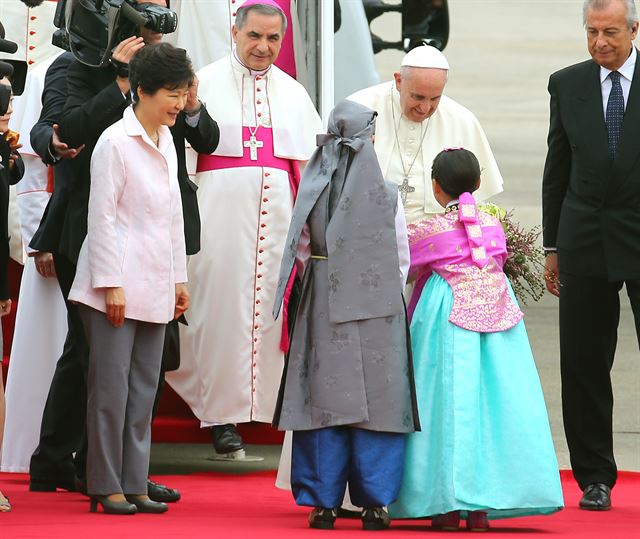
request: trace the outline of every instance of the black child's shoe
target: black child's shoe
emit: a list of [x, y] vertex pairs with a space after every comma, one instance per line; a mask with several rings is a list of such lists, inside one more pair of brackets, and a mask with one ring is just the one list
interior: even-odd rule
[[336, 509], [329, 508], [315, 507], [309, 515], [309, 524], [311, 528], [320, 529], [333, 529], [337, 514]]
[[387, 529], [390, 525], [390, 518], [387, 512], [381, 507], [373, 507], [371, 508], [364, 508], [362, 514], [362, 522], [363, 530], [374, 531]]

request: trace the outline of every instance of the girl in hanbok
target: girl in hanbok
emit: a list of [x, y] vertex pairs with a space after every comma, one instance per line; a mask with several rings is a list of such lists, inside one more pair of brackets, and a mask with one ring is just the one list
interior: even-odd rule
[[473, 153], [460, 148], [445, 150], [434, 159], [432, 171], [434, 196], [446, 212], [408, 226], [411, 260], [410, 278], [416, 281], [409, 308], [417, 397], [422, 430], [407, 436], [403, 483], [398, 499], [390, 508], [392, 518], [431, 517], [433, 527], [448, 530], [458, 529], [461, 519], [466, 519], [467, 528], [476, 531], [488, 530], [490, 519], [553, 513], [563, 507], [563, 501], [558, 468], [542, 391], [520, 310], [502, 268], [508, 256], [503, 228], [497, 219], [479, 210], [471, 193], [480, 185], [480, 166]]

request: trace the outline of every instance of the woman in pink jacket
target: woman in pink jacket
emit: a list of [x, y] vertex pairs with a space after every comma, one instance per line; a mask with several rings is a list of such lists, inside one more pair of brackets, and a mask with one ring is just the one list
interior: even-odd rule
[[166, 504], [151, 501], [147, 495], [147, 477], [150, 449], [151, 413], [159, 375], [166, 323], [188, 309], [189, 297], [186, 287], [186, 259], [182, 209], [177, 173], [177, 158], [170, 129], [185, 104], [194, 73], [185, 51], [165, 43], [143, 47], [128, 65], [134, 104], [125, 111], [122, 119], [104, 131], [97, 143], [91, 159], [91, 187], [88, 215], [88, 233], [80, 253], [76, 276], [68, 299], [81, 304], [81, 314], [90, 347], [87, 414], [88, 457], [87, 462], [87, 490], [91, 497], [91, 510], [95, 511], [99, 502], [105, 513], [130, 514], [137, 512], [161, 513], [167, 510]]

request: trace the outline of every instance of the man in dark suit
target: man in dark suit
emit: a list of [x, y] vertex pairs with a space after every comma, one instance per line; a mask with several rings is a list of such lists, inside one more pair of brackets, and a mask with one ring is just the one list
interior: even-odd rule
[[[50, 67], [44, 88], [57, 87], [63, 99], [46, 99], [50, 95], [45, 88], [42, 116], [32, 132], [32, 143], [45, 162], [57, 161], [55, 143], [63, 150], [75, 149], [75, 159], [62, 161], [56, 168], [54, 192], [40, 227], [30, 244], [34, 249], [54, 252], [55, 269], [65, 300], [74, 278], [79, 251], [86, 235], [91, 155], [98, 138], [105, 129], [121, 118], [124, 110], [131, 102], [129, 82], [125, 72], [128, 62], [144, 44], [160, 41], [162, 35], [142, 28], [139, 36], [126, 39], [115, 48], [113, 55], [119, 66], [118, 72], [111, 67], [98, 69], [89, 67], [63, 55]], [[88, 352], [82, 325], [75, 306], [67, 302], [69, 317], [69, 332], [62, 355], [57, 365], [43, 416], [40, 443], [31, 460], [31, 490], [48, 491], [74, 488], [74, 474], [84, 478], [84, 430], [86, 410], [86, 375]], [[178, 156], [178, 178], [182, 196], [187, 254], [196, 254], [200, 247], [200, 221], [194, 184], [188, 178], [185, 153], [185, 138], [197, 152], [210, 153], [215, 150], [219, 137], [218, 127], [197, 99], [197, 80], [190, 90], [186, 108], [178, 117], [172, 132]], [[148, 495], [156, 501], [177, 501], [180, 493], [149, 481]], [[178, 329], [174, 326], [166, 335], [175, 337]], [[164, 368], [159, 383], [159, 394], [164, 381]], [[71, 455], [76, 452], [75, 473]], [[159, 5], [166, 5], [164, 0], [155, 0]], [[60, 127], [58, 132], [53, 126], [58, 123]]]
[[574, 476], [583, 492], [579, 507], [590, 510], [610, 509], [610, 492], [616, 481], [617, 471], [613, 453], [612, 420], [613, 398], [610, 373], [614, 358], [620, 309], [619, 292], [624, 283], [631, 302], [637, 333], [640, 339], [640, 148], [640, 69], [636, 68], [637, 51], [633, 45], [638, 29], [638, 16], [633, 0], [585, 0], [584, 19], [591, 59], [564, 69], [550, 76], [550, 124], [547, 155], [543, 179], [543, 218], [546, 259], [545, 276], [548, 290], [560, 298], [560, 339], [563, 418]]

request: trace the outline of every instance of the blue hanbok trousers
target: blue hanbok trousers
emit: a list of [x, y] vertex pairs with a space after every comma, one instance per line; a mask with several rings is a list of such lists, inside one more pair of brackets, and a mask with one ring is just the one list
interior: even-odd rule
[[342, 426], [293, 432], [291, 480], [292, 491], [297, 505], [330, 508], [341, 507], [347, 483], [352, 503], [360, 507], [378, 507], [390, 505], [398, 495], [403, 473], [405, 434], [380, 432]]

